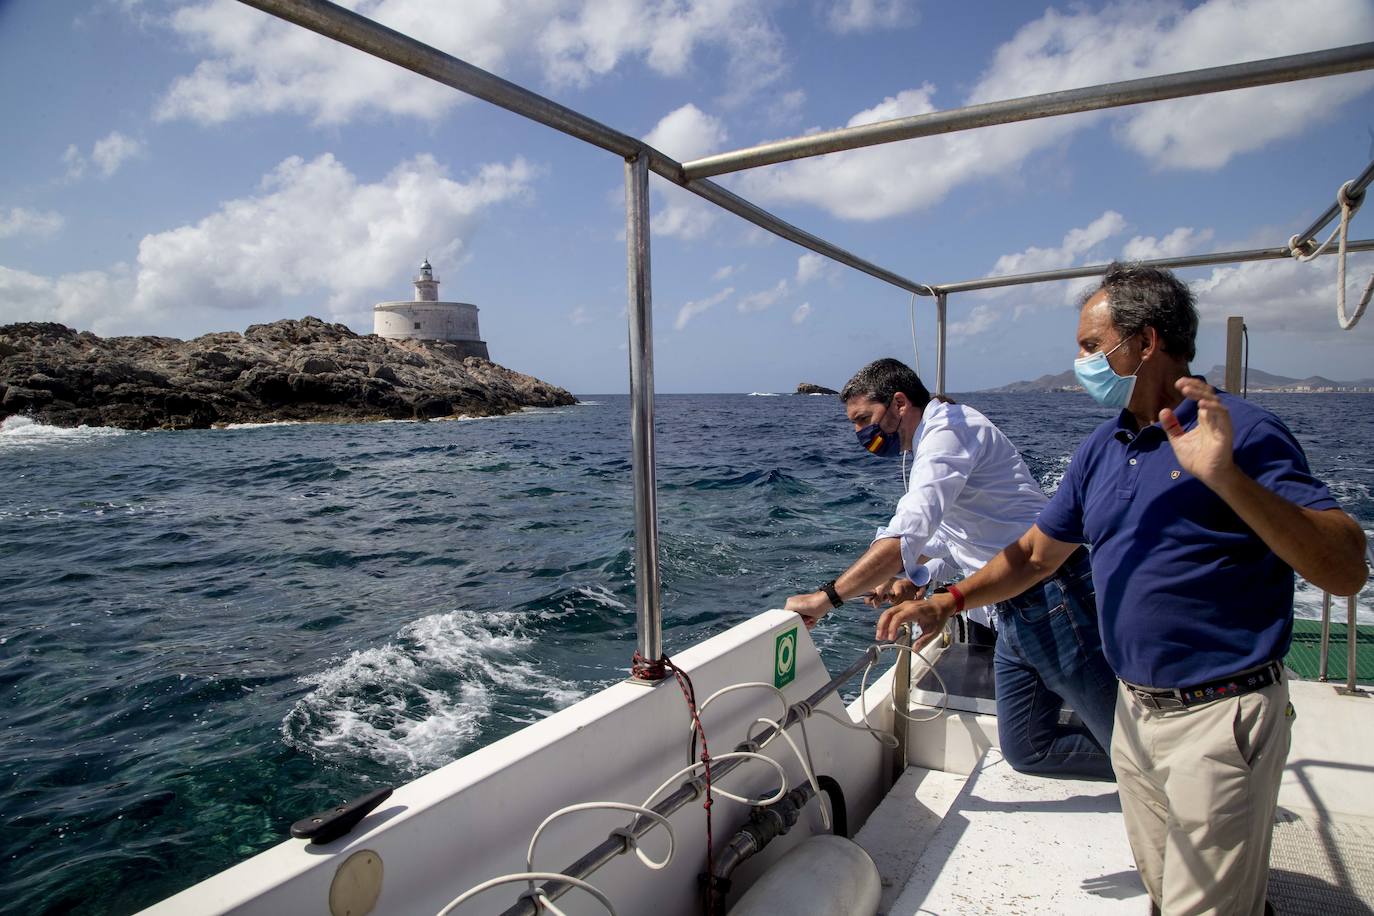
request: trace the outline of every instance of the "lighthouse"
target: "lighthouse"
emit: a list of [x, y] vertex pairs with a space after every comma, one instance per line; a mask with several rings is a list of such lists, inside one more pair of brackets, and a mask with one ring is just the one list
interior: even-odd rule
[[438, 291], [440, 281], [426, 257], [413, 280], [414, 298], [409, 300], [379, 302], [374, 307], [374, 334], [388, 339], [442, 342], [457, 348], [464, 355], [490, 360], [487, 344], [481, 339], [478, 322], [478, 307], [472, 303], [440, 301]]

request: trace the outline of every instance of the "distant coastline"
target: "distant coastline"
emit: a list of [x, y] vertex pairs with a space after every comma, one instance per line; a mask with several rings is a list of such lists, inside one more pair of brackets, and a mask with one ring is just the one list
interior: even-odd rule
[[[1246, 382], [1247, 391], [1251, 393], [1282, 393], [1305, 394], [1340, 393], [1374, 393], [1374, 379], [1342, 381], [1315, 375], [1302, 379], [1288, 377], [1250, 368]], [[993, 388], [981, 389], [979, 393], [1025, 393], [1070, 392], [1082, 393], [1083, 389], [1071, 369], [1057, 374], [1045, 375], [1033, 380], [1019, 381]], [[1224, 379], [1225, 369], [1221, 366], [1215, 366], [1203, 374], [1215, 384]]]

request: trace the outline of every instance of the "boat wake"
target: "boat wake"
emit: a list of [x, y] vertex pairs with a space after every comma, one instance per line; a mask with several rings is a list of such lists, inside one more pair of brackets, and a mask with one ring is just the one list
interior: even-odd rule
[[[525, 630], [526, 615], [521, 613], [457, 611], [425, 617], [406, 626], [392, 643], [354, 653], [335, 667], [301, 679], [313, 689], [285, 716], [280, 730], [287, 744], [310, 754], [345, 761], [365, 757], [392, 768], [416, 774], [438, 767], [470, 751], [488, 728], [508, 731], [583, 697], [576, 684], [551, 674], [523, 656], [534, 647], [535, 636]], [[504, 718], [509, 727], [501, 729], [498, 720]]]

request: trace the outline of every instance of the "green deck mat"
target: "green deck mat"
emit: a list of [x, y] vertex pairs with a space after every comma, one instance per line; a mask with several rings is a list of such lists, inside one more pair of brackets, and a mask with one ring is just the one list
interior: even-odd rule
[[[1321, 624], [1318, 620], [1296, 619], [1294, 625], [1292, 645], [1284, 662], [1303, 679], [1317, 679], [1319, 670]], [[1356, 624], [1356, 669], [1357, 683], [1374, 685], [1374, 625]], [[1332, 622], [1330, 626], [1330, 640], [1328, 658], [1328, 681], [1342, 683], [1347, 679], [1347, 624]]]

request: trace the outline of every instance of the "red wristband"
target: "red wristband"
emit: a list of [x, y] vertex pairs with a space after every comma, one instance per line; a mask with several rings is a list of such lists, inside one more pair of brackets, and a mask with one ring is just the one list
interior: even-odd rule
[[953, 595], [955, 600], [955, 613], [962, 613], [965, 609], [965, 599], [962, 593], [956, 586], [951, 584], [946, 587], [949, 594]]

